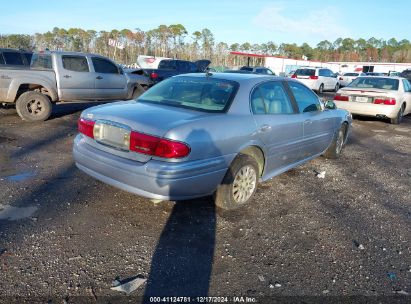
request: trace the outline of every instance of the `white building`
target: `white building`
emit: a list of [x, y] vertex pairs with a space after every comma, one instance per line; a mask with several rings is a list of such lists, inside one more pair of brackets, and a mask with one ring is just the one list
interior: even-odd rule
[[408, 68], [411, 68], [411, 63], [390, 63], [368, 62], [325, 62], [308, 60], [287, 58], [278, 56], [274, 56], [257, 54], [253, 54], [238, 52], [230, 52], [231, 55], [241, 56], [251, 58], [263, 58], [265, 67], [269, 68], [278, 75], [288, 74], [292, 71], [300, 67], [323, 67], [331, 69], [332, 71], [341, 73], [358, 71], [387, 73], [390, 71], [395, 71], [400, 72]]

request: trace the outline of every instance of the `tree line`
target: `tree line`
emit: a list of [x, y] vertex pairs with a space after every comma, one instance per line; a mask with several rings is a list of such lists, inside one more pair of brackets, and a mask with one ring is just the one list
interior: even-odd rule
[[[390, 62], [411, 62], [411, 42], [406, 39], [398, 40], [394, 38], [387, 40], [372, 37], [367, 40], [362, 38], [357, 40], [349, 38], [339, 38], [332, 42], [327, 40], [320, 41], [314, 48], [307, 43], [299, 45], [292, 43], [282, 43], [278, 44], [272, 41], [259, 44], [252, 44], [248, 42], [229, 44], [225, 42], [217, 42], [213, 33], [207, 28], [189, 34], [186, 28], [181, 24], [174, 24], [170, 25], [161, 25], [156, 28], [146, 31], [137, 28], [133, 30], [128, 29], [105, 31], [86, 30], [79, 28], [73, 28], [67, 29], [54, 27], [52, 31], [30, 35], [20, 34], [0, 35], [0, 47], [15, 48], [30, 50], [56, 50], [77, 51], [97, 53], [109, 57], [122, 64], [130, 64], [135, 63], [138, 55], [147, 55], [176, 58], [187, 60], [210, 59], [215, 66], [237, 66], [245, 64], [247, 58], [230, 55], [229, 51], [238, 51], [250, 53], [274, 55], [300, 59], [305, 57], [309, 60], [330, 61], [367, 61]], [[121, 49], [108, 45], [111, 38], [122, 45]], [[262, 64], [261, 59], [253, 58], [253, 64]]]

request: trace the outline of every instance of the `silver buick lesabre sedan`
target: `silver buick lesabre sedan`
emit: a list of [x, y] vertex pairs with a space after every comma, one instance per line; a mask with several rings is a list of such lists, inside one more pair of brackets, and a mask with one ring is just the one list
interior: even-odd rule
[[234, 209], [250, 201], [257, 188], [257, 184], [321, 155], [331, 158], [338, 158], [346, 141], [352, 119], [349, 112], [335, 108], [333, 101], [323, 104], [309, 88], [294, 79], [249, 74], [216, 73], [186, 74], [167, 79], [148, 90], [136, 100], [96, 106], [85, 110], [78, 121], [79, 135], [75, 138], [73, 152], [77, 167], [94, 178], [121, 189], [149, 198], [163, 200], [183, 200], [213, 195], [217, 206], [224, 209]]

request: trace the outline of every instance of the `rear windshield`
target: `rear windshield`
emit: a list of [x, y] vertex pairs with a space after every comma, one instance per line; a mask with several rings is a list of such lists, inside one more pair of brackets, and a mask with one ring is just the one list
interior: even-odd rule
[[345, 73], [344, 76], [359, 76], [359, 73]]
[[31, 68], [38, 69], [52, 69], [52, 64], [51, 55], [49, 54], [39, 54], [35, 53], [32, 55], [31, 62]]
[[237, 90], [238, 86], [237, 82], [222, 79], [191, 77], [172, 77], [157, 84], [138, 98], [137, 102], [145, 102], [191, 109], [208, 112], [223, 112], [227, 110]]
[[378, 77], [357, 77], [352, 83], [348, 85], [348, 87], [359, 88], [372, 88], [376, 89], [393, 90], [398, 90], [399, 82], [397, 79]]
[[315, 70], [313, 69], [297, 69], [295, 73], [295, 75], [302, 76], [314, 76], [315, 74]]

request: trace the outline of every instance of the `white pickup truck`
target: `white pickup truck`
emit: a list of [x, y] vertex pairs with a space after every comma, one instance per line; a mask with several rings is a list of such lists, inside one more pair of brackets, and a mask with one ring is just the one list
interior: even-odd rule
[[74, 52], [48, 51], [34, 54], [29, 68], [14, 68], [6, 67], [0, 68], [0, 106], [5, 107], [15, 106], [18, 114], [23, 120], [32, 121], [44, 121], [51, 115], [52, 103], [83, 100], [123, 100], [135, 98], [144, 91], [143, 87], [130, 77], [116, 64], [107, 58], [99, 55]]

